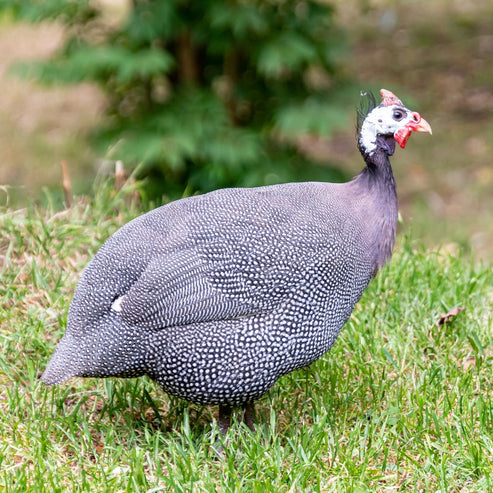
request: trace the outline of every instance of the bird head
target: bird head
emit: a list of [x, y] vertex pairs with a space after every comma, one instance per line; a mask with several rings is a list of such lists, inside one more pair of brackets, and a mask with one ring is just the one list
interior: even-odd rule
[[395, 146], [394, 141], [398, 143], [404, 149], [412, 132], [427, 132], [432, 133], [431, 127], [426, 120], [423, 119], [420, 114], [405, 107], [398, 97], [388, 90], [381, 89], [382, 103], [378, 106], [374, 107], [367, 113], [362, 122], [359, 135], [359, 143], [360, 147], [364, 153], [371, 154], [379, 147], [384, 149], [389, 155], [393, 154]]

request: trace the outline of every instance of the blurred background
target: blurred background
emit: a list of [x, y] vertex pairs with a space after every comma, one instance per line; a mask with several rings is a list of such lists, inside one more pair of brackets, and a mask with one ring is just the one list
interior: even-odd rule
[[46, 188], [62, 204], [60, 161], [67, 161], [75, 193], [89, 193], [97, 177], [112, 171], [117, 159], [141, 181], [143, 200], [161, 201], [225, 186], [251, 186], [299, 180], [346, 180], [358, 172], [363, 164], [355, 139], [355, 109], [361, 102], [360, 92], [385, 88], [395, 92], [407, 106], [423, 115], [433, 128], [433, 136], [415, 134], [404, 151], [398, 150], [393, 159], [404, 229], [425, 245], [469, 253], [480, 259], [493, 260], [493, 3], [489, 0], [361, 0], [293, 1], [220, 0], [188, 1], [98, 0], [71, 2], [61, 0], [5, 1], [0, 8], [0, 206], [22, 209], [30, 201], [44, 201]]

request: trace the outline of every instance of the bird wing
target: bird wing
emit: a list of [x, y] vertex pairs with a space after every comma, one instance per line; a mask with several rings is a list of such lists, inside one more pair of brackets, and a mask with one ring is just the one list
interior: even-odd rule
[[[307, 222], [294, 207], [288, 207], [256, 189], [248, 191], [232, 190], [200, 197], [201, 200], [184, 203], [186, 210], [179, 211], [180, 217], [187, 216], [187, 220], [171, 241], [166, 235], [156, 241], [151, 258], [145, 269], [123, 297], [121, 316], [128, 324], [154, 329], [200, 322], [238, 318], [272, 310], [295, 289], [308, 265], [312, 262], [323, 242], [314, 235], [313, 225]], [[174, 213], [173, 208], [161, 212]], [[152, 224], [159, 231], [162, 225]]]
[[245, 275], [234, 269], [233, 264], [229, 270], [222, 263], [223, 271], [216, 270], [194, 247], [167, 255], [153, 258], [137, 281], [124, 296], [122, 302], [122, 318], [129, 324], [155, 329], [171, 326], [218, 320], [230, 319], [250, 315], [271, 309], [275, 304], [276, 300], [274, 296], [260, 297], [260, 292], [265, 290], [248, 282]]

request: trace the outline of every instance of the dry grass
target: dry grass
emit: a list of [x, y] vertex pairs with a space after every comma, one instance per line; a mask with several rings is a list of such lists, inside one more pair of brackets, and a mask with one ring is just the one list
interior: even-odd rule
[[95, 157], [83, 139], [84, 133], [98, 123], [104, 104], [102, 96], [96, 88], [85, 83], [74, 87], [41, 87], [33, 81], [20, 79], [8, 71], [14, 62], [44, 59], [53, 54], [63, 41], [63, 30], [55, 24], [32, 26], [20, 24], [0, 23], [0, 94], [0, 111], [4, 117], [0, 121], [0, 184], [15, 187], [9, 193], [21, 203], [25, 203], [25, 195], [38, 194], [41, 186], [52, 186], [61, 182], [60, 161], [66, 158], [72, 165], [76, 181], [84, 174], [94, 175], [93, 165]]

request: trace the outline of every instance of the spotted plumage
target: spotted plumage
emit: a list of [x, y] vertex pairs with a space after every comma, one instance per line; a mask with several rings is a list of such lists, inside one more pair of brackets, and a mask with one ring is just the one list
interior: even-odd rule
[[[359, 144], [368, 167], [352, 181], [344, 184], [318, 183], [295, 183], [248, 189], [226, 189], [173, 202], [134, 219], [119, 230], [105, 243], [83, 272], [70, 307], [66, 333], [56, 349], [41, 380], [54, 385], [74, 376], [90, 377], [134, 377], [146, 375], [158, 382], [166, 392], [195, 403], [232, 406], [249, 404], [266, 392], [280, 376], [310, 364], [329, 350], [372, 277], [390, 256], [394, 241], [397, 216], [397, 198], [388, 156], [393, 153], [394, 134], [417, 118], [399, 102], [386, 106], [385, 102], [371, 111], [363, 122]], [[399, 121], [395, 119], [395, 104], [410, 116]]]

